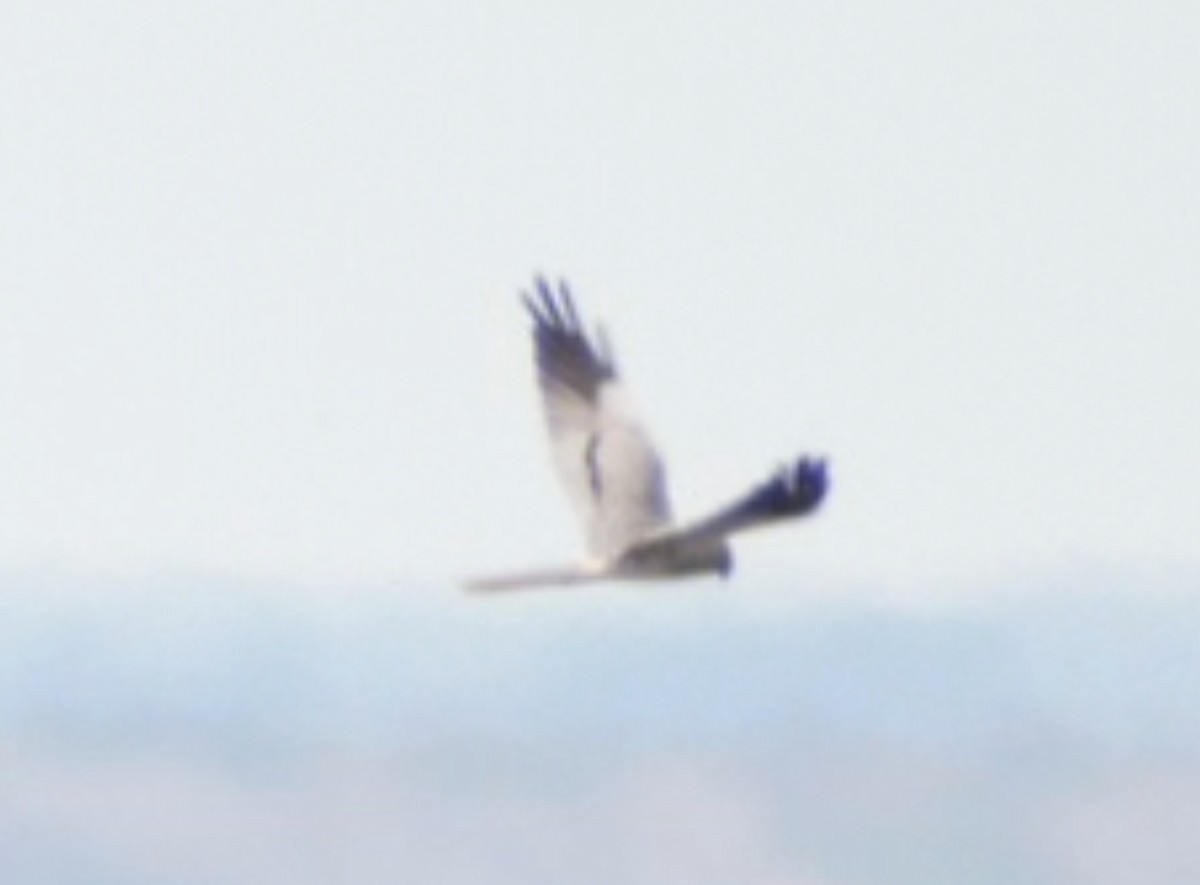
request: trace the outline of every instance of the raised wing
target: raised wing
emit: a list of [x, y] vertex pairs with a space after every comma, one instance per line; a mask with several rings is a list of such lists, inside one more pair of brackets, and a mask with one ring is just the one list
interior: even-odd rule
[[537, 279], [535, 293], [523, 296], [532, 317], [537, 369], [555, 465], [577, 515], [583, 523], [589, 553], [606, 559], [628, 547], [632, 542], [666, 525], [671, 520], [663, 469], [647, 433], [635, 417], [620, 384], [613, 358], [602, 333], [592, 342], [582, 325], [567, 286], [560, 281], [557, 292], [542, 278]]

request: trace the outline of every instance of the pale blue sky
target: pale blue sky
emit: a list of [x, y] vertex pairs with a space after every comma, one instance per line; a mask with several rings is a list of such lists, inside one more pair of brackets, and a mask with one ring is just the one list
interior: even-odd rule
[[0, 562], [136, 571], [194, 567], [307, 581], [432, 579], [447, 590], [459, 574], [563, 558], [578, 542], [547, 464], [516, 293], [536, 269], [569, 277], [587, 314], [604, 317], [637, 398], [668, 457], [678, 510], [690, 513], [736, 493], [799, 450], [829, 453], [836, 485], [821, 520], [739, 544], [742, 582], [788, 574], [797, 586], [876, 585], [906, 592], [1052, 568], [1193, 562], [1200, 508], [1200, 361], [1194, 352], [1200, 328], [1200, 79], [1194, 70], [1200, 15], [1191, 3], [797, 4], [790, 3], [10, 4], [0, 40]]

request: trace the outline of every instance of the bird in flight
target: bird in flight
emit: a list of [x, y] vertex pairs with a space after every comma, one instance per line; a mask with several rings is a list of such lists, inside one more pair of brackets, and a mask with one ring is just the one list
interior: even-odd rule
[[555, 466], [585, 534], [587, 557], [573, 564], [468, 580], [468, 590], [495, 591], [612, 580], [654, 580], [714, 573], [728, 577], [734, 562], [727, 538], [734, 533], [813, 513], [824, 499], [829, 483], [825, 459], [802, 455], [732, 503], [699, 520], [677, 524], [672, 519], [662, 464], [647, 432], [632, 409], [603, 330], [590, 337], [579, 317], [568, 286], [562, 281], [555, 290], [545, 279], [537, 278], [534, 293], [522, 293], [532, 321], [536, 368]]

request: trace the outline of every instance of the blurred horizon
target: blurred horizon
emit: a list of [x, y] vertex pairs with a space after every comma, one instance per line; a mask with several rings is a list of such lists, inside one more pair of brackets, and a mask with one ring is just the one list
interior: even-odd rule
[[137, 582], [6, 574], [0, 601], [0, 747], [8, 782], [0, 800], [0, 878], [13, 882], [149, 883], [153, 882], [370, 883], [434, 877], [443, 883], [542, 882], [986, 883], [1012, 881], [1066, 885], [1186, 882], [1200, 867], [1193, 831], [1200, 805], [1200, 654], [1196, 570], [1132, 579], [1129, 574], [1044, 577], [1004, 595], [980, 587], [960, 605], [911, 606], [836, 587], [780, 605], [787, 583], [679, 585], [650, 591], [617, 587], [483, 599], [413, 587], [290, 588], [285, 584], [178, 575]]

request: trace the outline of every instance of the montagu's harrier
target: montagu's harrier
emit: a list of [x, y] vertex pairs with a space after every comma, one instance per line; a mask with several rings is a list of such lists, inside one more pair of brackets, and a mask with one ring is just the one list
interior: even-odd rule
[[575, 564], [475, 579], [465, 583], [469, 590], [490, 591], [606, 580], [652, 580], [712, 573], [728, 576], [733, 560], [727, 539], [730, 534], [815, 512], [829, 487], [825, 460], [804, 455], [786, 466], [734, 502], [703, 519], [673, 524], [661, 462], [647, 433], [632, 410], [624, 392], [610, 348], [602, 331], [589, 338], [565, 282], [555, 290], [543, 279], [537, 279], [535, 293], [522, 296], [532, 318], [537, 370], [555, 465], [586, 535], [587, 557]]

